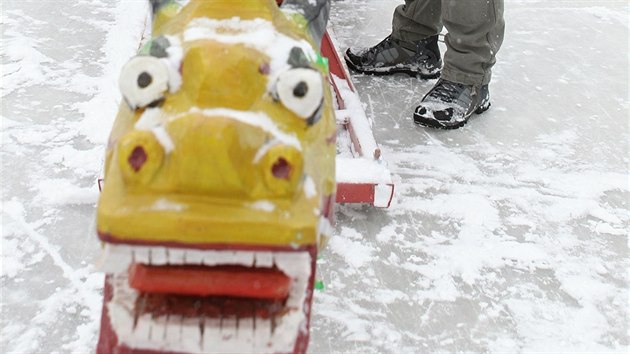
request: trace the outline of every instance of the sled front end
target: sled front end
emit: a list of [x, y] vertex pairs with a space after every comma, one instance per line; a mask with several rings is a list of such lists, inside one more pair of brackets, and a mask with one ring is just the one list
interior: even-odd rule
[[335, 111], [338, 130], [337, 138], [336, 175], [337, 190], [336, 199], [337, 203], [345, 203], [368, 204], [382, 208], [390, 207], [394, 193], [394, 185], [391, 174], [376, 142], [372, 130], [372, 125], [367, 116], [349, 74], [346, 66], [338, 54], [334, 31], [329, 27], [321, 42], [321, 54], [328, 59], [330, 71], [330, 83], [335, 95]]

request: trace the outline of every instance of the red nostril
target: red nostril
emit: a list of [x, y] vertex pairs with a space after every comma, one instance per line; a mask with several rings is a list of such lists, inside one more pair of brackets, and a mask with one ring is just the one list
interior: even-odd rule
[[291, 170], [292, 168], [288, 161], [282, 157], [280, 157], [274, 164], [272, 167], [272, 173], [276, 178], [280, 179], [284, 179], [288, 180], [290, 177]]
[[135, 172], [138, 172], [147, 160], [147, 155], [143, 147], [141, 146], [136, 146], [130, 155], [128, 159], [128, 162]]
[[259, 67], [259, 72], [264, 75], [269, 75], [271, 69], [269, 64], [267, 63], [261, 63]]

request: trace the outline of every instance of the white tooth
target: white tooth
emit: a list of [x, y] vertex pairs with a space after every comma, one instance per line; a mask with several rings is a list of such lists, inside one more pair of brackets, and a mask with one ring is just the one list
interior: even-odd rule
[[244, 266], [249, 267], [253, 266], [254, 262], [254, 252], [244, 251], [237, 251], [239, 252], [234, 252], [233, 257], [233, 264], [241, 265]]
[[305, 326], [302, 325], [305, 317], [302, 311], [291, 311], [288, 313], [280, 316], [276, 316], [275, 320], [276, 324], [272, 337], [272, 342], [276, 352], [290, 352], [294, 346], [296, 340], [300, 331], [305, 330]]
[[218, 351], [217, 347], [221, 340], [221, 320], [218, 318], [206, 318], [204, 322], [203, 345], [202, 352], [207, 353], [213, 353]]
[[235, 252], [233, 251], [224, 251], [222, 252], [217, 252], [215, 253], [215, 257], [217, 264], [233, 264], [234, 256]]
[[208, 266], [223, 265], [241, 265], [251, 267], [254, 263], [254, 252], [244, 251], [205, 251], [203, 259], [203, 264]]
[[168, 264], [173, 265], [180, 265], [184, 264], [184, 257], [185, 251], [184, 251], [180, 249], [169, 248], [167, 251], [168, 259]]
[[309, 279], [304, 277], [299, 277], [294, 279], [292, 284], [290, 293], [286, 305], [287, 307], [297, 309], [301, 309], [304, 303], [307, 291], [307, 287]]
[[213, 251], [208, 251], [204, 253], [203, 264], [207, 266], [214, 266], [218, 264], [219, 259], [218, 254], [221, 252]]
[[[134, 328], [134, 307], [138, 296], [138, 292], [128, 286], [128, 279], [126, 273], [123, 273], [109, 278], [113, 289], [113, 296], [111, 301], [107, 304], [109, 313], [109, 318], [113, 329], [116, 333], [120, 343], [132, 343], [135, 341]], [[146, 341], [147, 337], [142, 340]]]
[[128, 286], [128, 278], [126, 273], [121, 273], [113, 278], [112, 284], [114, 289], [113, 300], [123, 306], [131, 312], [135, 306], [135, 302], [138, 296], [138, 292]]
[[181, 352], [185, 352], [196, 353], [202, 351], [201, 343], [202, 337], [201, 338], [200, 319], [198, 318], [184, 318], [182, 322], [181, 333], [181, 344], [182, 348]]
[[303, 277], [310, 277], [311, 269], [310, 254], [306, 252], [278, 252], [274, 254], [274, 262], [280, 270], [292, 278]]
[[185, 254], [185, 258], [186, 264], [196, 264], [194, 265], [202, 264], [204, 256], [204, 252], [195, 250], [187, 250]]
[[255, 325], [254, 342], [255, 348], [260, 349], [258, 350], [260, 353], [261, 349], [269, 349], [270, 345], [271, 335], [271, 319], [264, 319], [256, 316], [255, 321]]
[[151, 332], [151, 340], [158, 342], [163, 342], [166, 337], [166, 332], [168, 317], [164, 315], [156, 318], [153, 318]]
[[133, 332], [134, 318], [131, 312], [125, 309], [117, 304], [110, 302], [107, 306], [111, 325], [114, 330], [118, 334], [119, 340], [123, 340], [126, 338], [130, 337], [132, 332]]
[[133, 252], [133, 261], [136, 263], [148, 264], [149, 262], [149, 248], [147, 247], [142, 247], [136, 246], [132, 248]]
[[153, 247], [155, 248], [151, 248], [151, 254], [150, 252], [151, 260], [151, 265], [163, 265], [167, 264], [167, 253], [165, 248], [161, 247]]
[[256, 267], [261, 268], [269, 268], [273, 267], [273, 257], [271, 252], [256, 252], [255, 255], [255, 263]]
[[251, 352], [254, 346], [254, 318], [239, 318], [238, 322], [237, 341], [242, 345], [241, 352]]
[[119, 290], [122, 285], [123, 287], [122, 281], [127, 279], [119, 279], [113, 278], [111, 284], [114, 291], [113, 298], [107, 305], [110, 322], [112, 327], [119, 333], [123, 333], [128, 334], [132, 332], [134, 322], [133, 309], [133, 305], [135, 302], [134, 292], [123, 295], [124, 291]]
[[105, 244], [104, 252], [97, 266], [97, 270], [107, 273], [111, 273], [115, 274], [125, 272], [132, 262], [132, 256], [130, 247], [109, 244]]
[[138, 340], [148, 340], [151, 338], [152, 324], [153, 320], [151, 314], [144, 314], [140, 316], [139, 315], [136, 326], [134, 329], [133, 336]]
[[173, 344], [178, 345], [181, 341], [183, 316], [174, 315], [170, 315], [167, 322], [166, 326], [165, 335], [165, 341], [171, 345], [168, 347], [172, 347]]
[[227, 342], [232, 342], [236, 340], [237, 334], [237, 317], [224, 317], [221, 322], [221, 333], [220, 331], [222, 341]]

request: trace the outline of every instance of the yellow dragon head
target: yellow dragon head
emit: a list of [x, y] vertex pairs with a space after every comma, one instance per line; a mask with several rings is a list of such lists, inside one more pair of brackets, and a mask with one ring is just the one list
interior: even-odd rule
[[98, 351], [104, 353], [149, 350], [188, 353], [217, 352], [298, 352], [306, 350], [317, 247], [329, 230], [334, 197], [335, 121], [325, 59], [319, 56], [316, 43], [323, 32], [328, 11], [328, 2], [289, 2], [281, 10], [273, 0], [198, 0], [179, 7], [174, 1], [152, 1], [154, 14], [151, 40], [124, 67], [119, 81], [124, 100], [114, 123], [106, 156], [105, 182], [97, 213], [97, 232], [105, 247], [103, 268], [107, 273], [105, 301]]

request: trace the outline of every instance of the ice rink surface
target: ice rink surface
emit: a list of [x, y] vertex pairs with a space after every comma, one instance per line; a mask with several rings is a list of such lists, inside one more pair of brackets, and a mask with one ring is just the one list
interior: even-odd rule
[[[339, 206], [336, 230], [318, 264], [318, 277], [326, 285], [314, 298], [310, 353], [533, 352], [626, 352], [630, 349], [629, 316], [629, 112], [629, 6], [627, 1], [506, 0], [506, 35], [491, 84], [492, 108], [457, 131], [439, 131], [413, 126], [411, 112], [435, 81], [423, 81], [405, 76], [377, 77], [358, 75], [353, 77], [397, 185], [394, 204], [387, 211], [361, 206]], [[85, 353], [94, 350], [101, 309], [102, 275], [92, 271], [100, 251], [93, 220], [98, 191], [94, 180], [99, 176], [108, 132], [120, 99], [116, 83], [120, 66], [136, 52], [147, 9], [144, 1], [24, 1], [2, 1], [2, 128], [1, 173], [2, 207], [0, 345], [3, 353]], [[373, 45], [389, 34], [395, 0], [334, 0], [331, 22], [342, 47]]]

